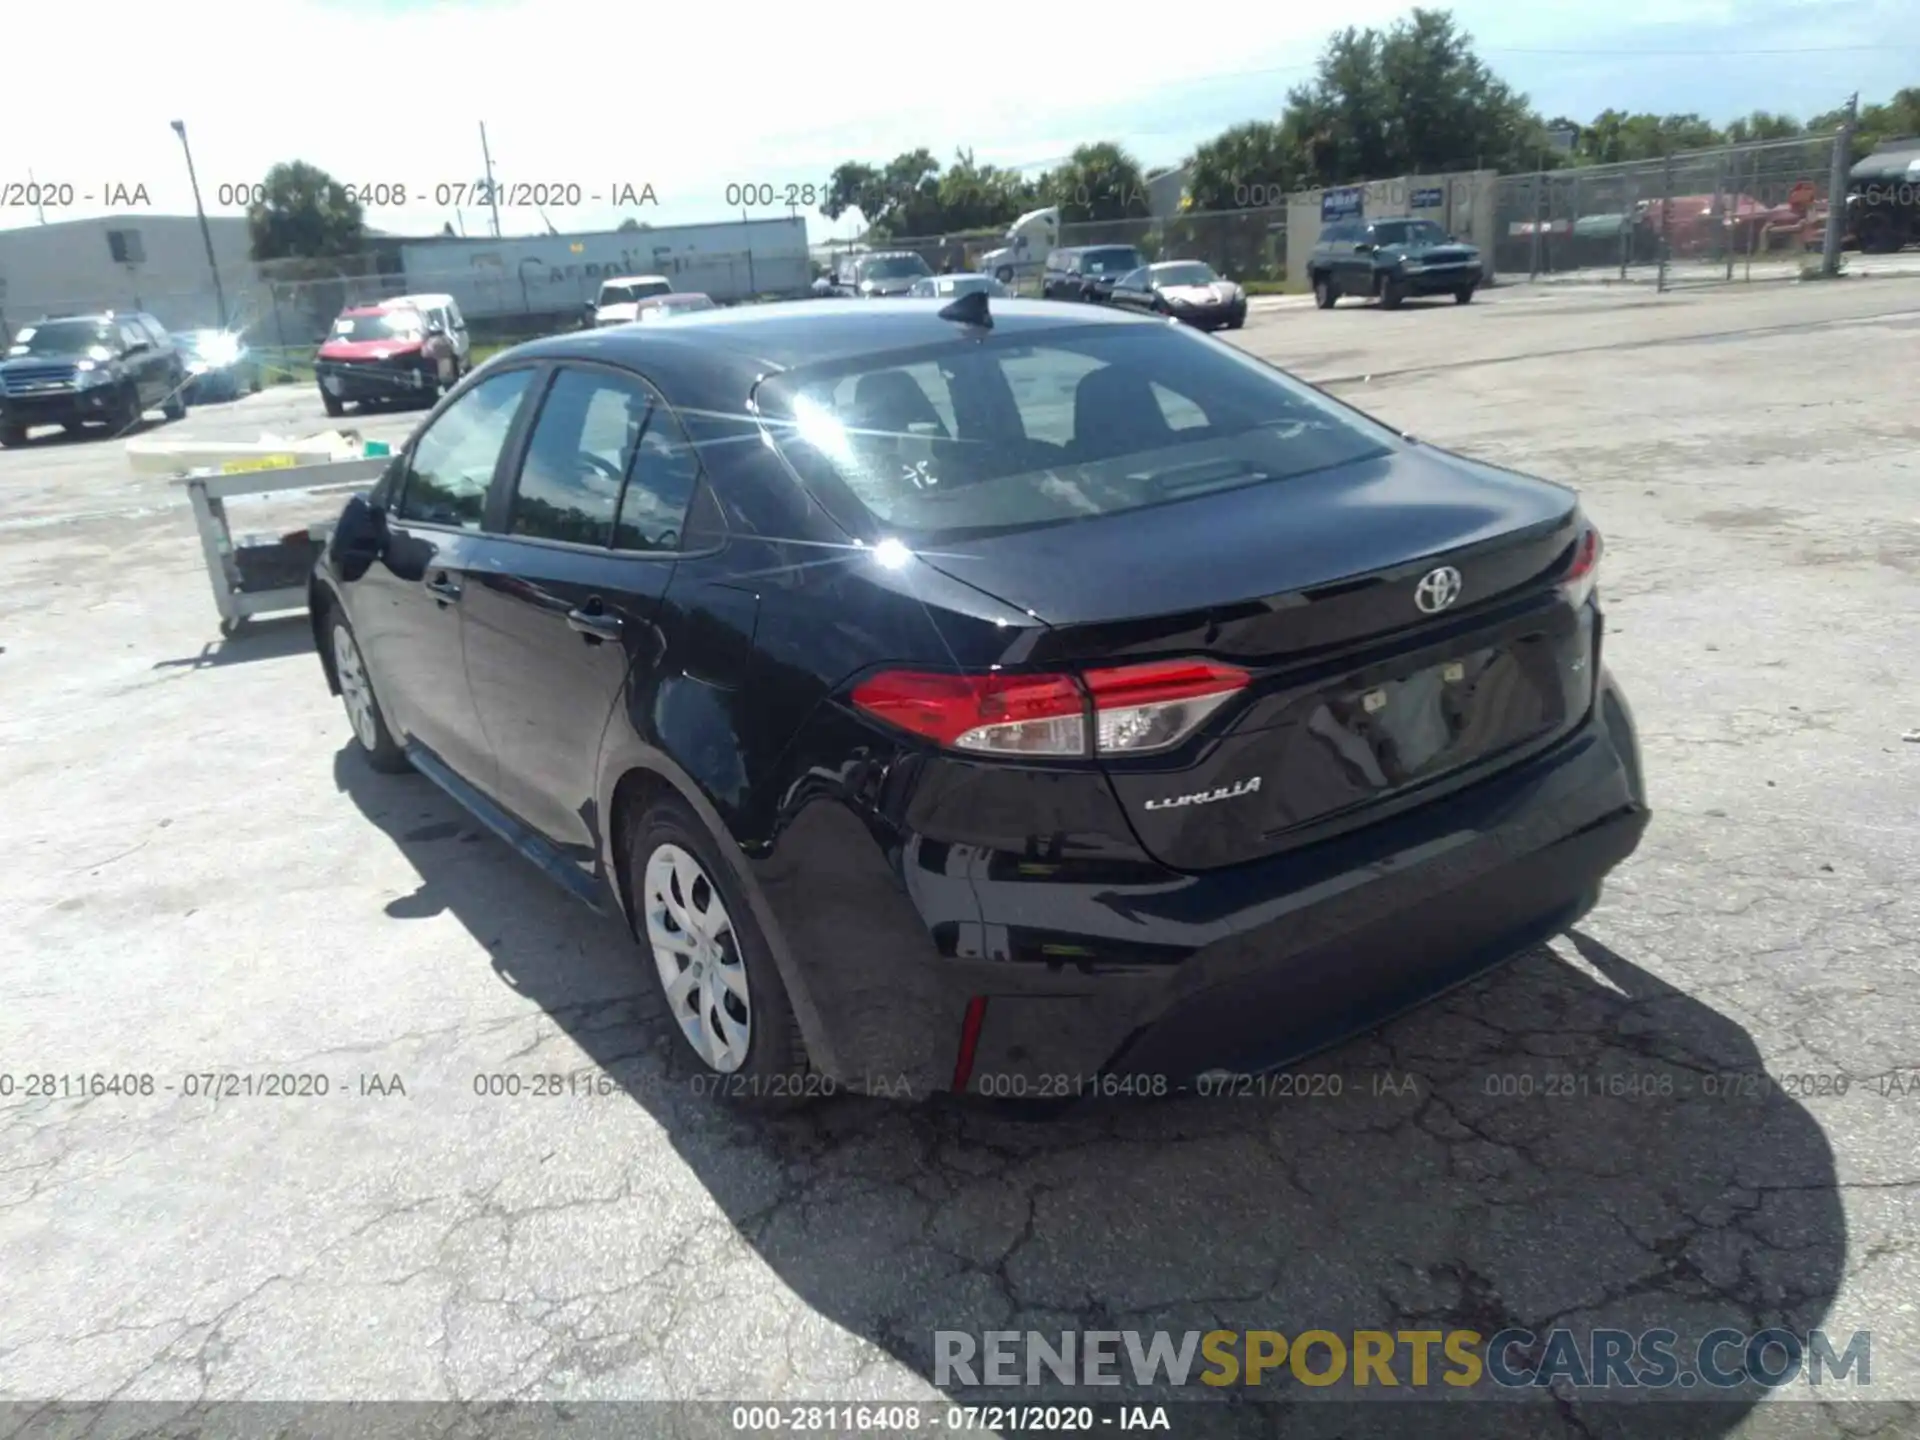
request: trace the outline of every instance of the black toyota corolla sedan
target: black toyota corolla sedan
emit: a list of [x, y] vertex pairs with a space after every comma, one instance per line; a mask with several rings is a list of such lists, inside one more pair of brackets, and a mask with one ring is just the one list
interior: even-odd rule
[[1640, 838], [1649, 817], [1629, 706], [1604, 668], [1596, 532], [1571, 491], [1411, 440], [1222, 342], [1161, 319], [972, 295], [952, 303], [817, 301], [726, 310], [534, 341], [495, 357], [445, 396], [371, 491], [350, 503], [311, 582], [314, 639], [364, 758], [380, 771], [419, 770], [580, 897], [624, 916], [691, 1057], [741, 1098], [784, 1098], [805, 1086], [1038, 1098], [1174, 1091], [1203, 1077], [1271, 1070], [1422, 1001], [1575, 922]]

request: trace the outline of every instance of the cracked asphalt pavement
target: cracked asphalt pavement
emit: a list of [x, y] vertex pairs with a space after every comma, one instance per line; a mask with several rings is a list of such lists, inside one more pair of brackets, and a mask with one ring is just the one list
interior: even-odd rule
[[[935, 1330], [1590, 1328], [1871, 1331], [1872, 1385], [1742, 1391], [1657, 1409], [1670, 1396], [1555, 1394], [1437, 1406], [1414, 1426], [1388, 1402], [1256, 1412], [1220, 1392], [1141, 1395], [1226, 1434], [1717, 1435], [1920, 1435], [1920, 745], [1914, 631], [1920, 612], [1920, 422], [1913, 405], [1920, 283], [1890, 280], [1656, 296], [1495, 290], [1473, 306], [1269, 310], [1234, 339], [1425, 439], [1578, 486], [1604, 534], [1609, 660], [1636, 705], [1656, 819], [1579, 932], [1301, 1069], [1325, 1076], [1300, 1096], [1103, 1105], [1044, 1122], [987, 1110], [842, 1098], [777, 1120], [744, 1116], [692, 1091], [667, 1042], [648, 971], [617, 924], [583, 911], [419, 777], [378, 777], [355, 760], [300, 618], [221, 643], [197, 544], [177, 489], [131, 476], [117, 443], [50, 440], [0, 454], [0, 1165], [0, 1401], [816, 1399], [936, 1401]], [[178, 429], [211, 438], [325, 423], [304, 391], [196, 410]], [[283, 512], [234, 507], [236, 529], [275, 529]], [[206, 1096], [206, 1075], [246, 1077], [252, 1092]], [[405, 415], [364, 422], [368, 435], [404, 436]]]

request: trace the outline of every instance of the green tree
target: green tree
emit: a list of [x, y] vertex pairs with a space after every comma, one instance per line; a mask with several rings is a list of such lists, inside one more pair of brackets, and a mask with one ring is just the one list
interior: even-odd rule
[[925, 147], [898, 155], [881, 170], [860, 162], [847, 162], [836, 168], [830, 180], [829, 193], [820, 210], [828, 219], [838, 219], [850, 209], [859, 209], [869, 232], [879, 237], [900, 237], [934, 233], [940, 230], [939, 164]]
[[260, 262], [294, 257], [312, 259], [340, 257], [360, 251], [365, 242], [364, 210], [330, 174], [305, 162], [296, 161], [274, 165], [265, 176], [263, 202], [249, 206], [248, 217], [252, 258]]
[[1143, 218], [1151, 213], [1145, 177], [1137, 160], [1114, 142], [1098, 142], [1079, 146], [1066, 161], [1043, 177], [1037, 189], [1045, 204], [1059, 207], [1063, 224]]
[[1232, 127], [1197, 147], [1189, 159], [1186, 190], [1191, 211], [1206, 212], [1268, 207], [1278, 203], [1274, 198], [1310, 184], [1309, 169], [1295, 136], [1281, 122], [1253, 121]]
[[[1853, 159], [1856, 163], [1882, 144], [1903, 137], [1920, 135], [1920, 87], [1905, 87], [1885, 102], [1870, 103], [1860, 108], [1853, 148]], [[1808, 134], [1829, 134], [1838, 129], [1844, 117], [1843, 111], [1836, 109], [1814, 117], [1807, 125]]]
[[1724, 137], [1729, 143], [1745, 143], [1784, 140], [1794, 138], [1805, 133], [1805, 127], [1794, 117], [1756, 109], [1747, 116], [1737, 118], [1725, 128]]
[[1312, 81], [1290, 92], [1280, 126], [1299, 140], [1306, 181], [1322, 185], [1467, 168], [1533, 169], [1538, 165], [1542, 125], [1524, 96], [1498, 77], [1474, 52], [1472, 38], [1446, 12], [1417, 8], [1385, 30], [1349, 27], [1330, 37]]
[[936, 228], [942, 232], [965, 231], [1004, 226], [1035, 205], [1035, 185], [1018, 171], [977, 163], [971, 150], [957, 151], [955, 160], [938, 179], [937, 192], [941, 222]]
[[1725, 142], [1725, 137], [1709, 122], [1695, 113], [1660, 115], [1649, 113], [1628, 113], [1608, 108], [1598, 116], [1583, 130], [1578, 157], [1581, 162], [1606, 164], [1656, 159], [1676, 152], [1709, 148]]

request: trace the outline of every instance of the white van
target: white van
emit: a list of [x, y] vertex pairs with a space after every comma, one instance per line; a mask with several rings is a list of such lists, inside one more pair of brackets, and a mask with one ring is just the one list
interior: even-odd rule
[[386, 307], [412, 309], [421, 314], [430, 327], [437, 326], [445, 332], [453, 347], [455, 373], [453, 378], [457, 379], [472, 370], [470, 333], [467, 324], [453, 296], [442, 293], [408, 295], [380, 301]]
[[987, 252], [980, 258], [977, 268], [1006, 284], [1014, 284], [1020, 279], [1039, 275], [1044, 268], [1047, 257], [1058, 246], [1060, 231], [1060, 211], [1056, 206], [1022, 214], [1009, 227], [1004, 246]]
[[673, 293], [673, 287], [666, 277], [659, 275], [641, 275], [610, 278], [602, 282], [596, 299], [590, 306], [592, 325], [596, 327], [628, 323], [636, 321], [640, 302], [649, 298]]

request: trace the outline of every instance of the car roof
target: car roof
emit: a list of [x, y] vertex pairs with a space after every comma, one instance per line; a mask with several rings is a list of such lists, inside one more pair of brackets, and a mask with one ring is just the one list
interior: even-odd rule
[[670, 283], [667, 276], [657, 274], [641, 274], [615, 277], [603, 277], [601, 286], [620, 284], [657, 283]]
[[[956, 323], [940, 319], [938, 310], [906, 300], [808, 300], [696, 311], [676, 319], [671, 332], [640, 326], [569, 332], [528, 342], [504, 353], [518, 359], [602, 359], [630, 363], [659, 356], [663, 347], [682, 347], [689, 360], [726, 358], [749, 382], [758, 374], [938, 344], [964, 333]], [[1031, 338], [1098, 325], [1162, 326], [1157, 320], [1096, 306], [1064, 308], [1056, 302], [1009, 299], [992, 302], [995, 333]]]

